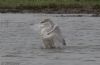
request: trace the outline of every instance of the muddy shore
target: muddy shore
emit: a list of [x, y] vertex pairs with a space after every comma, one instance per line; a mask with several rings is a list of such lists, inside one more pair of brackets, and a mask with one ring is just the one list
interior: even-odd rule
[[0, 9], [0, 13], [42, 13], [55, 14], [81, 14], [79, 13], [84, 14], [100, 14], [100, 9], [89, 9], [75, 8], [61, 8], [63, 9], [50, 8], [36, 9], [22, 9], [18, 8], [20, 9]]
[[[85, 16], [81, 14], [93, 14], [88, 16], [96, 17], [100, 17], [100, 9], [83, 9], [79, 8], [81, 9], [74, 8], [74, 9], [71, 8], [67, 9], [0, 9], [0, 13], [39, 13], [52, 14], [72, 14], [74, 15], [69, 15], [66, 17], [70, 16], [73, 16], [71, 17], [75, 16], [80, 17]], [[64, 17], [66, 16], [60, 15], [63, 17]], [[75, 15], [76, 14], [78, 15]]]
[[[85, 16], [81, 14], [93, 14], [88, 16], [93, 17], [100, 17], [100, 10], [98, 9], [79, 9], [75, 8], [77, 9], [56, 9], [58, 10], [54, 9], [0, 9], [0, 13], [39, 13], [52, 14], [74, 14], [72, 15], [67, 15], [67, 17], [70, 16], [72, 17], [75, 16], [80, 17]], [[62, 17], [66, 17], [66, 16], [61, 15]], [[75, 15], [76, 14], [78, 15]]]

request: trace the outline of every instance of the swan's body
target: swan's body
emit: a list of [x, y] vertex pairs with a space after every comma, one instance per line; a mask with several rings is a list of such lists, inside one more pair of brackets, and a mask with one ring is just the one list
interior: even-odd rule
[[40, 26], [41, 30], [40, 34], [44, 44], [45, 48], [61, 48], [66, 45], [65, 41], [61, 34], [61, 32], [58, 26], [53, 23], [50, 19], [46, 19], [39, 24], [41, 24], [41, 28]]

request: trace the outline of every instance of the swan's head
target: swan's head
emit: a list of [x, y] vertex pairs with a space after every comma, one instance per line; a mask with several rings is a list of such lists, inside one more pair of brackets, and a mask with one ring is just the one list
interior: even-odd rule
[[43, 27], [53, 27], [54, 25], [54, 23], [49, 19], [45, 19], [45, 20], [40, 22], [42, 28]]

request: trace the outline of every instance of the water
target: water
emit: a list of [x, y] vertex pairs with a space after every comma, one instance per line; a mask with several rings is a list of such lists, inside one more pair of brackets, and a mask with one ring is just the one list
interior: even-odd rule
[[[14, 14], [8, 13], [6, 14], [0, 14], [0, 65], [100, 65], [100, 17], [69, 17], [63, 16], [60, 14]], [[45, 18], [49, 18], [54, 21], [54, 23], [58, 24], [61, 28], [63, 35], [64, 36], [67, 43], [67, 47], [64, 49], [41, 49], [42, 43], [38, 34], [35, 28], [33, 28], [35, 24], [38, 24], [39, 22], [44, 20]]]

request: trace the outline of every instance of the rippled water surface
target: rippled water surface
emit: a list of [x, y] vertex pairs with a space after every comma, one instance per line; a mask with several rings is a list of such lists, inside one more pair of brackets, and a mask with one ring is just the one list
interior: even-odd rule
[[[69, 17], [63, 16], [60, 14], [12, 14], [8, 13], [10, 14], [0, 14], [0, 64], [3, 65], [100, 65], [100, 17]], [[41, 49], [42, 43], [38, 34], [34, 29], [36, 28], [33, 28], [35, 24], [38, 24], [39, 22], [44, 20], [45, 18], [49, 18], [54, 21], [54, 23], [58, 24], [61, 28], [63, 35], [64, 36], [67, 43], [67, 47], [64, 49]]]

